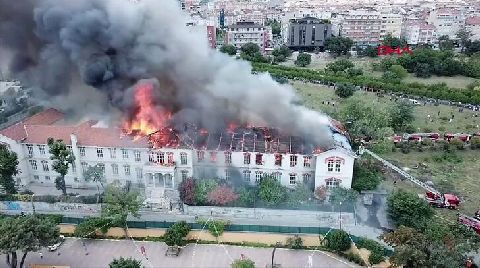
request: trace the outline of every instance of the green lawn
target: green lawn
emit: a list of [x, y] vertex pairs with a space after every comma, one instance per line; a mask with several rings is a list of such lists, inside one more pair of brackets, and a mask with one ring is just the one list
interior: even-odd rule
[[[405, 154], [398, 151], [382, 155], [384, 158], [401, 167], [410, 169], [408, 172], [423, 181], [432, 181], [437, 189], [446, 192], [451, 192], [460, 196], [463, 202], [460, 207], [460, 211], [470, 215], [480, 208], [480, 150], [474, 150], [466, 149], [462, 151], [455, 151], [458, 156], [463, 160], [459, 163], [443, 162], [434, 161], [434, 157], [443, 153], [440, 151], [412, 152]], [[424, 193], [421, 189], [410, 184], [397, 182], [397, 187], [414, 190], [419, 193]], [[450, 217], [455, 217], [455, 213], [444, 209], [441, 213]], [[415, 168], [422, 162], [421, 168]]]
[[476, 80], [476, 79], [468, 77], [463, 76], [443, 77], [433, 76], [429, 78], [422, 78], [416, 77], [412, 74], [408, 74], [408, 75], [409, 76], [404, 79], [405, 82], [417, 82], [425, 84], [446, 83], [448, 87], [457, 88], [465, 88], [470, 84]]
[[[480, 112], [478, 117], [473, 117], [476, 113], [470, 110], [464, 110], [461, 114], [456, 108], [445, 105], [435, 106], [431, 105], [425, 106], [415, 106], [414, 111], [415, 119], [412, 125], [420, 132], [437, 132], [441, 133], [448, 132], [465, 132], [472, 133], [480, 131]], [[329, 88], [325, 86], [295, 81], [291, 83], [303, 100], [306, 107], [316, 110], [320, 110], [330, 115], [332, 115], [341, 107], [343, 100], [338, 97], [334, 94], [333, 88]], [[383, 107], [391, 105], [393, 103], [388, 96], [384, 97], [377, 97], [374, 93], [360, 92], [354, 93], [362, 96], [361, 98], [372, 103], [377, 107]], [[321, 101], [331, 101], [335, 102], [335, 106], [324, 104]], [[449, 120], [453, 113], [454, 119], [450, 123]], [[430, 119], [427, 118], [430, 114]]]

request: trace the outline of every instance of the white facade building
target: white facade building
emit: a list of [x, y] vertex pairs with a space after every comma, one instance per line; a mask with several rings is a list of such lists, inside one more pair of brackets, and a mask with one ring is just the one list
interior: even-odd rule
[[388, 14], [381, 14], [382, 19], [381, 23], [380, 38], [383, 39], [387, 34], [391, 34], [393, 37], [400, 38], [401, 36], [403, 17], [402, 15], [398, 14], [390, 13], [386, 13]]
[[[270, 140], [269, 136], [256, 140], [257, 134], [246, 132], [237, 136], [236, 132], [226, 136], [215, 136], [200, 132], [194, 139], [184, 136], [185, 144], [180, 144], [179, 140], [168, 141], [168, 146], [160, 148], [152, 148], [157, 141], [165, 142], [165, 137], [172, 137], [172, 132], [162, 132], [150, 140], [146, 137], [135, 140], [118, 129], [95, 127], [96, 121], [88, 121], [75, 126], [62, 124], [63, 114], [53, 109], [49, 109], [1, 131], [0, 142], [8, 145], [11, 150], [17, 153], [20, 173], [15, 177], [18, 185], [27, 185], [31, 183], [53, 186], [57, 173], [53, 170], [47, 143], [47, 138], [62, 139], [73, 152], [75, 160], [65, 178], [67, 187], [76, 188], [90, 188], [96, 186], [93, 182], [85, 181], [83, 174], [89, 166], [99, 165], [103, 168], [106, 182], [130, 183], [144, 188], [147, 201], [160, 203], [178, 196], [177, 188], [181, 181], [191, 177], [198, 179], [211, 178], [221, 178], [236, 185], [241, 184], [255, 185], [263, 175], [270, 174], [274, 176], [284, 185], [292, 187], [299, 183], [304, 183], [312, 189], [319, 186], [334, 187], [341, 186], [347, 188], [351, 187], [355, 155], [349, 148], [337, 147], [324, 151], [316, 149], [307, 154], [303, 144], [291, 137], [286, 142]], [[260, 131], [251, 128], [246, 131]]]
[[378, 11], [371, 9], [358, 9], [351, 11], [343, 17], [343, 22], [341, 28], [341, 33], [343, 36], [351, 38], [353, 41], [359, 45], [376, 45], [380, 43], [380, 39], [381, 25], [382, 19], [381, 15]]
[[244, 44], [251, 43], [257, 44], [260, 48], [263, 53], [267, 47], [268, 48], [271, 47], [272, 39], [272, 34], [271, 27], [264, 26], [250, 22], [238, 22], [238, 23], [228, 26], [226, 39], [226, 43], [233, 45], [239, 50]]
[[465, 29], [470, 32], [471, 36], [471, 40], [480, 40], [480, 16], [474, 16], [466, 19], [465, 25]]
[[465, 17], [462, 11], [458, 9], [448, 8], [439, 8], [431, 11], [426, 21], [436, 27], [437, 33], [437, 38], [445, 35], [452, 39], [457, 39], [456, 35], [459, 30], [465, 25]]
[[408, 45], [430, 44], [435, 43], [437, 38], [436, 27], [427, 23], [423, 21], [416, 20], [414, 21], [406, 21], [403, 26], [402, 36], [406, 41]]

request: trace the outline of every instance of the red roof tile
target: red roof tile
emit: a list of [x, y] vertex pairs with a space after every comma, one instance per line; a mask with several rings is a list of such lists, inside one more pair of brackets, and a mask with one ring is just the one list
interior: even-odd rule
[[64, 118], [64, 114], [57, 110], [52, 108], [46, 110], [36, 114], [21, 121], [0, 131], [0, 135], [2, 135], [15, 140], [20, 141], [26, 137], [25, 125], [50, 125]]

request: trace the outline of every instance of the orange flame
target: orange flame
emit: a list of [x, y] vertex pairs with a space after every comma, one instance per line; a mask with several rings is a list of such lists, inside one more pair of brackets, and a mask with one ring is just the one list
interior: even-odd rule
[[155, 104], [153, 96], [153, 85], [146, 83], [138, 85], [135, 89], [134, 99], [135, 101], [135, 113], [123, 124], [123, 128], [127, 134], [135, 136], [136, 139], [156, 132], [166, 126], [171, 117], [171, 113], [163, 109]]

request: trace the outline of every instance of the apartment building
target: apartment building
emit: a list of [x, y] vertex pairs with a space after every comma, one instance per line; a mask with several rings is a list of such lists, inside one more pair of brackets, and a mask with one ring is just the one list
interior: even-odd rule
[[263, 53], [267, 47], [268, 48], [271, 47], [272, 39], [272, 34], [271, 27], [265, 26], [251, 22], [242, 21], [232, 25], [228, 26], [226, 38], [226, 43], [234, 45], [239, 50], [244, 44], [248, 43], [252, 43], [257, 44], [260, 48]]
[[408, 20], [403, 24], [402, 34], [402, 38], [404, 38], [409, 45], [432, 44], [436, 42], [438, 34], [436, 30], [437, 30], [435, 26], [427, 23], [428, 22], [417, 20]]
[[332, 36], [331, 28], [332, 28], [331, 24], [327, 21], [318, 19], [313, 17], [306, 17], [298, 19], [290, 19], [288, 27], [287, 41], [286, 43], [289, 48], [296, 50], [313, 50], [318, 49], [323, 50], [326, 40]]
[[[275, 131], [264, 128], [239, 128], [231, 132], [218, 135], [192, 129], [184, 133], [182, 137], [172, 135], [171, 130], [165, 129], [152, 136], [134, 139], [118, 129], [97, 127], [93, 120], [74, 125], [65, 124], [62, 113], [52, 108], [24, 120], [0, 131], [0, 142], [7, 145], [11, 150], [17, 153], [20, 171], [16, 177], [17, 185], [27, 185], [31, 183], [53, 186], [57, 173], [53, 170], [47, 143], [47, 138], [62, 139], [76, 158], [65, 178], [67, 187], [72, 188], [94, 187], [95, 183], [85, 180], [83, 174], [89, 167], [99, 165], [102, 169], [107, 183], [117, 182], [139, 186], [144, 190], [148, 202], [161, 203], [178, 196], [177, 188], [181, 181], [190, 177], [201, 179], [217, 177], [236, 184], [246, 184], [255, 185], [264, 174], [271, 174], [284, 185], [291, 187], [302, 182], [311, 188], [325, 186], [329, 188], [341, 186], [347, 188], [351, 187], [355, 156], [348, 146], [338, 144], [331, 148], [310, 150], [308, 146], [297, 138], [278, 135]], [[156, 147], [160, 142], [164, 142], [171, 138], [162, 147]], [[194, 144], [181, 142], [189, 140]]]
[[380, 43], [381, 39], [381, 33], [382, 15], [377, 11], [373, 9], [358, 9], [351, 11], [343, 16], [343, 22], [341, 28], [341, 33], [343, 36], [351, 38], [357, 45], [361, 46], [372, 45], [376, 45]]
[[382, 13], [381, 16], [381, 23], [380, 38], [383, 39], [386, 35], [390, 34], [394, 37], [399, 38], [401, 37], [402, 28], [403, 16], [399, 14], [389, 13]]
[[439, 8], [431, 11], [428, 15], [427, 20], [428, 24], [435, 26], [436, 30], [437, 37], [444, 36], [444, 35], [449, 36], [450, 39], [457, 39], [456, 35], [458, 31], [464, 27], [465, 23], [465, 17], [461, 9], [445, 8]]
[[467, 18], [465, 22], [465, 29], [471, 33], [471, 40], [480, 40], [480, 16], [474, 16]]

